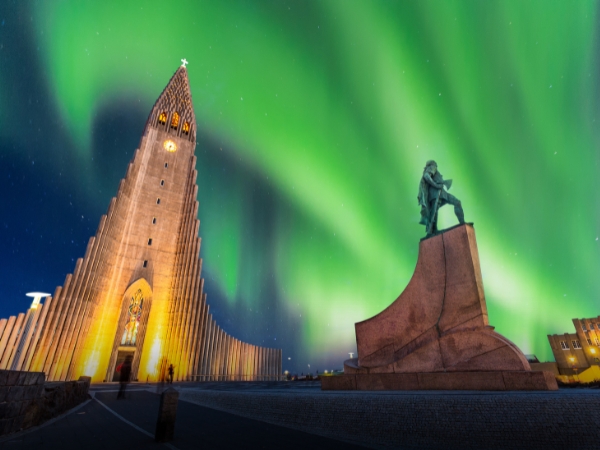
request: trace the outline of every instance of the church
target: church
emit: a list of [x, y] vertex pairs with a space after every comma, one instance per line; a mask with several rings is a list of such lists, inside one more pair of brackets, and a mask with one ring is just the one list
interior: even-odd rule
[[164, 379], [169, 365], [174, 365], [174, 381], [242, 380], [275, 380], [281, 376], [282, 350], [261, 347], [242, 342], [224, 332], [209, 313], [201, 270], [196, 172], [196, 124], [185, 60], [184, 59], [151, 110], [140, 142], [106, 214], [101, 219], [95, 236], [90, 239], [84, 257], [77, 260], [75, 269], [42, 305], [37, 299], [27, 312], [0, 321], [0, 369], [44, 372], [49, 381], [70, 380], [89, 375], [93, 382], [118, 381], [119, 367], [126, 358], [132, 358], [132, 380], [156, 382]]

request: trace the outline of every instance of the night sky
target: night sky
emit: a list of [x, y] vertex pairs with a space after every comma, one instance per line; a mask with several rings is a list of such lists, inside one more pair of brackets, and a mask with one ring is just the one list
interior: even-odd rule
[[[283, 348], [284, 370], [303, 372], [338, 368], [355, 348], [354, 324], [383, 310], [401, 293], [412, 275], [424, 227], [419, 225], [418, 184], [426, 160], [436, 159], [441, 173], [455, 181], [450, 192], [462, 200], [467, 221], [475, 223], [490, 323], [527, 353], [534, 353], [542, 360], [553, 359], [546, 334], [572, 332], [571, 319], [600, 315], [600, 151], [600, 3], [596, 1], [390, 1], [350, 0], [296, 1], [0, 1], [0, 318], [26, 311], [31, 300], [23, 295], [35, 289], [54, 293], [86, 248], [137, 147], [151, 107], [181, 62], [186, 57], [198, 128], [197, 162], [204, 279], [212, 314], [227, 333], [253, 344]], [[441, 211], [441, 227], [457, 222], [450, 206]]]

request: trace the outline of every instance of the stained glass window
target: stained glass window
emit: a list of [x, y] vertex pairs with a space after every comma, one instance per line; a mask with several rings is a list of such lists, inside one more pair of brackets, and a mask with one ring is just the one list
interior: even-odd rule
[[182, 129], [183, 133], [188, 134], [189, 134], [190, 128], [190, 126], [189, 122], [185, 122]]
[[142, 312], [143, 303], [144, 297], [140, 288], [131, 298], [128, 310], [128, 316], [123, 335], [121, 341], [121, 345], [131, 346], [135, 345], [139, 328], [139, 324]]
[[159, 116], [159, 123], [164, 125], [166, 123], [167, 117], [165, 112], [161, 112]]

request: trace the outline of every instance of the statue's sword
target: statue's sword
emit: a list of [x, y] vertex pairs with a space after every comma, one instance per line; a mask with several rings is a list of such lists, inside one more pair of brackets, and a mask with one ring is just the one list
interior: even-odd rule
[[442, 186], [438, 194], [434, 207], [433, 214], [429, 223], [427, 227], [427, 235], [431, 234], [432, 229], [432, 225], [434, 221], [437, 214], [437, 211], [439, 207], [439, 200], [441, 196], [441, 192], [442, 192], [445, 185], [448, 190], [449, 190], [452, 184], [452, 179], [448, 179], [450, 180], [445, 180], [442, 182]]
[[432, 230], [432, 226], [435, 220], [436, 214], [437, 216], [437, 211], [440, 197], [443, 189], [443, 185], [440, 190], [436, 199], [432, 213], [431, 219], [428, 224], [427, 229], [427, 235], [431, 234]]

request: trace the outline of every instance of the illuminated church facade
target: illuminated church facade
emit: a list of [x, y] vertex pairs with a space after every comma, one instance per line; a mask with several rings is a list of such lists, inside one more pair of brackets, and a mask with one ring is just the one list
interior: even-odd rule
[[140, 144], [131, 161], [105, 216], [101, 218], [96, 235], [91, 238], [84, 257], [78, 260], [74, 271], [43, 305], [35, 302], [28, 312], [0, 321], [0, 369], [43, 371], [47, 380], [68, 380], [90, 375], [93, 382], [118, 380], [118, 367], [128, 357], [132, 357], [132, 379], [154, 381], [164, 379], [168, 366], [173, 363], [176, 380], [256, 380], [277, 379], [282, 372], [281, 350], [261, 347], [239, 341], [221, 330], [209, 312], [201, 271], [199, 228], [196, 175], [196, 125], [185, 59], [156, 102], [148, 118]]

